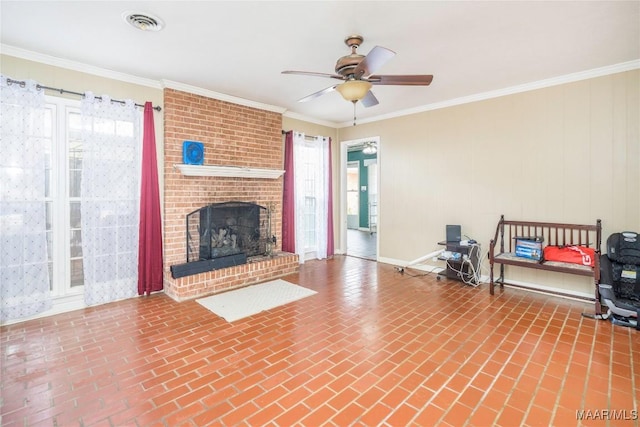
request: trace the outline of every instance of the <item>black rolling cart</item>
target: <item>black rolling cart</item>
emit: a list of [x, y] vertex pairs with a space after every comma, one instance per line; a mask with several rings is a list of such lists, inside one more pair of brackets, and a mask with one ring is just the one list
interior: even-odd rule
[[437, 257], [440, 260], [446, 261], [446, 268], [442, 272], [438, 273], [437, 279], [446, 278], [457, 280], [470, 284], [478, 285], [479, 273], [479, 259], [480, 247], [478, 243], [464, 244], [460, 242], [452, 242], [442, 241], [437, 244], [446, 247], [444, 252]]

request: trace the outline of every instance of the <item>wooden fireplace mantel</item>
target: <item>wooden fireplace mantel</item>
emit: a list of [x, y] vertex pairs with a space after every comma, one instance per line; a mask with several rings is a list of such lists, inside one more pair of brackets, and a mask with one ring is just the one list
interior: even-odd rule
[[284, 174], [285, 170], [253, 168], [230, 166], [198, 165], [180, 164], [175, 164], [174, 168], [178, 169], [184, 176], [202, 176], [225, 177], [255, 178], [274, 179], [278, 178]]

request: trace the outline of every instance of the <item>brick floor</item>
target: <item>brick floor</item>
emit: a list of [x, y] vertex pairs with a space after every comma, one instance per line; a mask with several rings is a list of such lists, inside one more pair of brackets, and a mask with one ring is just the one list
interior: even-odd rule
[[[640, 333], [632, 329], [582, 317], [581, 311], [592, 311], [592, 305], [510, 289], [491, 297], [485, 285], [475, 288], [449, 280], [437, 281], [434, 275], [414, 277], [397, 273], [393, 267], [358, 258], [338, 256], [332, 261], [310, 261], [287, 280], [318, 291], [314, 296], [229, 324], [193, 301], [178, 303], [161, 293], [1, 327], [1, 426], [200, 426], [381, 425], [504, 426], [527, 425], [639, 425], [636, 418], [640, 393]], [[577, 421], [578, 411], [584, 410], [587, 420]]]

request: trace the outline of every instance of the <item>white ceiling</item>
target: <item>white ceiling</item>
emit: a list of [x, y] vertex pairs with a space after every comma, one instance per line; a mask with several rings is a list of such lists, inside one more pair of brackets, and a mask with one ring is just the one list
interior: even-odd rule
[[[307, 103], [297, 103], [298, 99], [335, 84], [336, 80], [315, 77], [280, 74], [287, 69], [333, 73], [336, 60], [350, 51], [342, 41], [348, 34], [361, 34], [365, 40], [358, 53], [366, 54], [376, 44], [394, 50], [397, 54], [375, 74], [434, 74], [433, 83], [428, 87], [377, 86], [372, 89], [381, 104], [366, 109], [358, 104], [358, 119], [372, 119], [447, 101], [623, 63], [637, 64], [640, 57], [640, 1], [553, 1], [408, 1], [223, 1], [9, 1], [1, 0], [1, 40], [3, 45], [157, 81], [167, 80], [286, 109], [287, 113], [339, 124], [349, 123], [353, 116], [353, 106], [334, 91]], [[142, 32], [128, 25], [121, 16], [126, 11], [149, 13], [162, 19], [166, 26], [159, 32]]]

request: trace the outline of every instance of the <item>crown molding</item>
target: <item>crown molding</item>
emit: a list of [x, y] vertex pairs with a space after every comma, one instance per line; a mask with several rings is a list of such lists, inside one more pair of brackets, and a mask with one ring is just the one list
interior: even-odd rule
[[[358, 119], [358, 124], [370, 123], [429, 111], [500, 97], [569, 83], [634, 70], [640, 68], [640, 59], [631, 61], [565, 75], [496, 90], [430, 104], [410, 109], [403, 110], [388, 114], [362, 119]], [[351, 121], [338, 124], [338, 128], [350, 127], [354, 124]]]
[[[266, 104], [168, 80], [158, 81], [98, 67], [70, 60], [35, 52], [5, 44], [0, 44], [0, 53], [6, 55], [45, 64], [156, 89], [170, 88], [254, 108], [275, 112], [290, 118], [338, 129], [353, 126], [352, 121], [339, 123], [314, 118], [290, 111], [283, 107]], [[425, 105], [388, 114], [367, 118], [358, 119], [358, 124], [366, 124], [409, 115], [515, 94], [584, 80], [633, 70], [640, 69], [640, 59], [579, 72], [477, 94]]]
[[178, 82], [163, 79], [161, 81], [163, 88], [178, 90], [189, 93], [215, 99], [240, 105], [263, 110], [274, 112], [281, 114], [285, 112], [286, 108], [258, 102], [217, 92], [210, 90]]
[[[27, 60], [94, 75], [157, 89], [169, 88], [212, 98], [254, 108], [275, 112], [281, 114], [285, 112], [286, 108], [261, 103], [181, 83], [168, 80], [164, 80], [158, 81], [139, 77], [77, 62], [31, 51], [4, 44], [0, 44], [0, 52], [4, 55], [12, 56]], [[335, 123], [330, 126], [335, 127]]]
[[329, 121], [323, 120], [307, 116], [291, 111], [285, 111], [283, 114], [284, 117], [316, 124], [332, 128], [338, 128], [340, 123]]
[[156, 89], [162, 89], [161, 85], [158, 81], [98, 67], [66, 59], [56, 57], [27, 50], [4, 44], [0, 44], [0, 51], [2, 54], [49, 65], [94, 75]]

